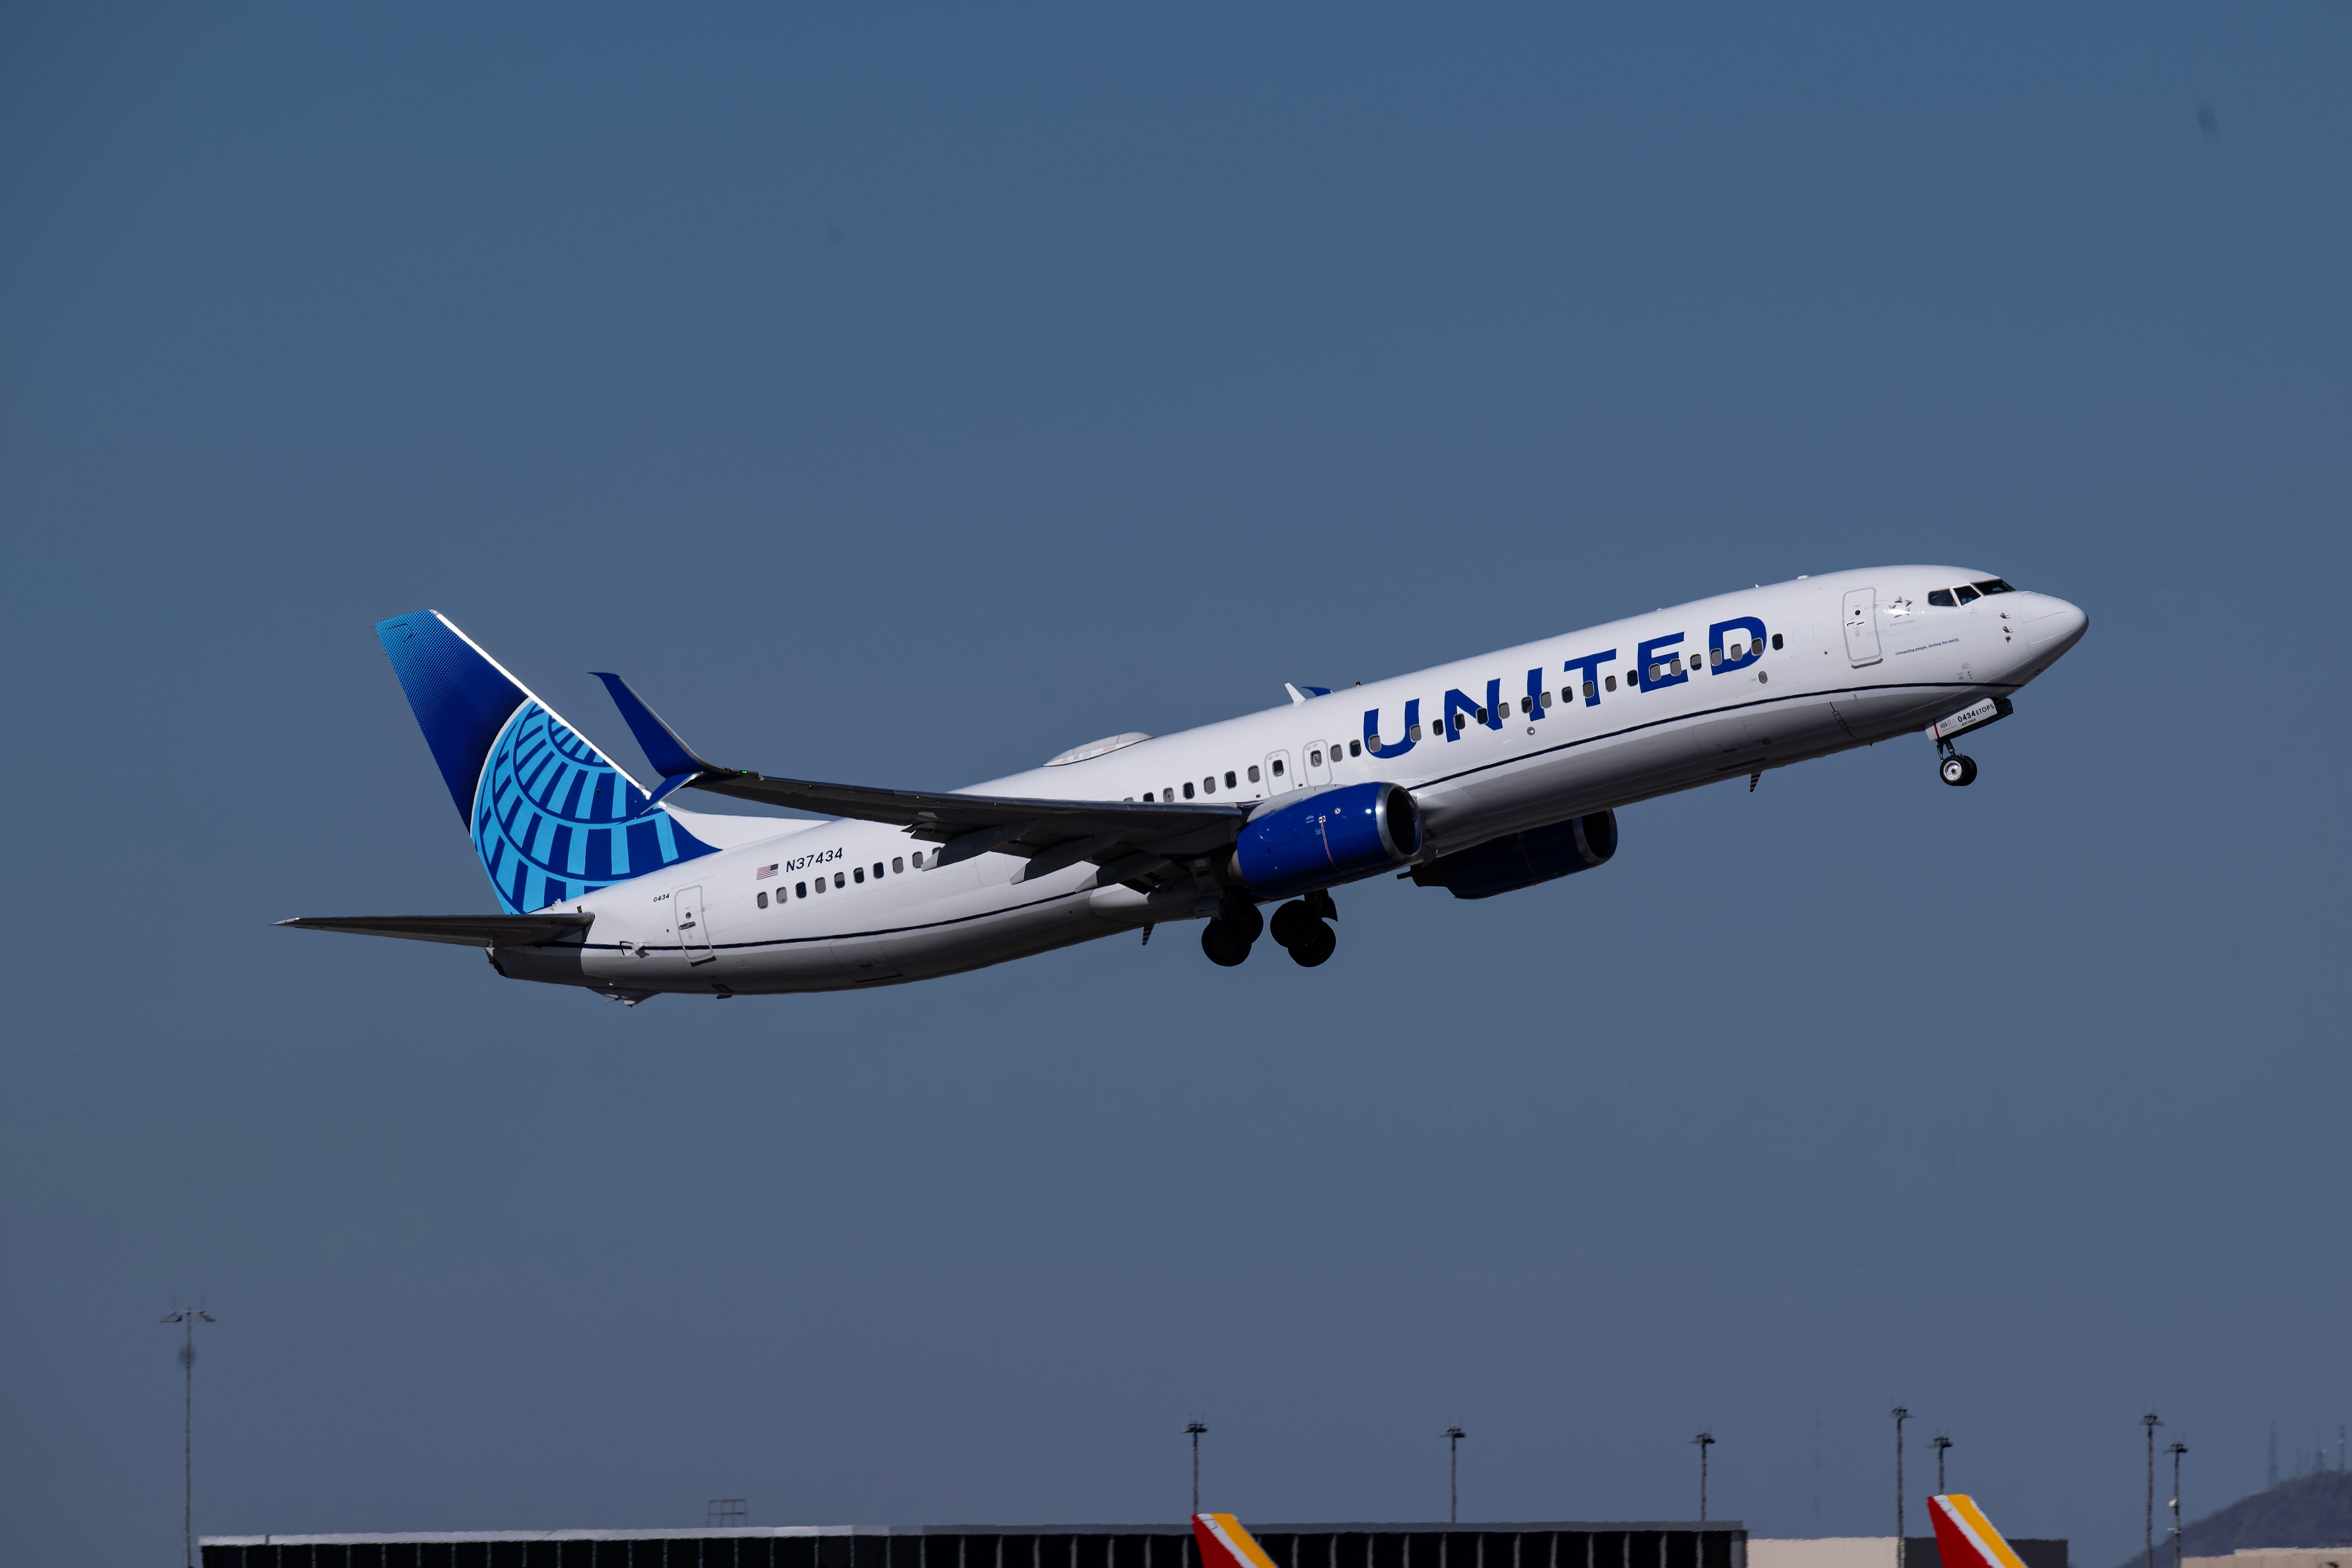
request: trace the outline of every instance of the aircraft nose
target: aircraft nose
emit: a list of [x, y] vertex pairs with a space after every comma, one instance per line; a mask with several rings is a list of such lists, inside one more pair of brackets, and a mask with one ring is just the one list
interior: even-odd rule
[[2022, 625], [2031, 658], [2040, 664], [2056, 659], [2079, 641], [2087, 630], [2088, 619], [2086, 612], [2072, 603], [2053, 597], [2044, 597], [2038, 614]]

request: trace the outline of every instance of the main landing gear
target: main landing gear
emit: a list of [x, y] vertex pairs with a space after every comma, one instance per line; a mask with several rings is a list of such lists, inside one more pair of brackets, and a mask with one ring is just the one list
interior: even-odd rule
[[1236, 966], [1245, 961], [1257, 936], [1265, 931], [1303, 967], [1315, 967], [1326, 962], [1335, 951], [1337, 939], [1328, 921], [1337, 918], [1336, 907], [1328, 892], [1320, 889], [1279, 906], [1269, 924], [1247, 898], [1239, 892], [1228, 892], [1216, 915], [1204, 926], [1200, 942], [1204, 955], [1222, 967]]
[[1946, 784], [1958, 787], [1970, 784], [1978, 775], [1978, 766], [1972, 759], [1958, 752], [1949, 740], [1937, 742], [1942, 759], [1939, 764], [1939, 776]]
[[1304, 967], [1316, 967], [1327, 961], [1336, 950], [1336, 934], [1326, 921], [1337, 919], [1337, 909], [1328, 891], [1319, 889], [1280, 906], [1272, 919], [1269, 932], [1276, 943], [1287, 950], [1294, 962]]
[[1203, 952], [1213, 963], [1223, 967], [1237, 966], [1248, 958], [1252, 946], [1264, 928], [1264, 920], [1254, 903], [1238, 891], [1228, 891], [1215, 914], [1202, 930], [1201, 942]]

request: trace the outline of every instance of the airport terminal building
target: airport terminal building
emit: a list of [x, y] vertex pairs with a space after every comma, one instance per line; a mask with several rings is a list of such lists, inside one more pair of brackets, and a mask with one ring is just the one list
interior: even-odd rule
[[[1164, 1524], [894, 1527], [852, 1526], [668, 1530], [226, 1535], [201, 1537], [202, 1568], [1201, 1568], [1189, 1521]], [[1265, 1524], [1244, 1521], [1277, 1568], [1748, 1568], [1746, 1531], [1738, 1521], [1681, 1522], [1336, 1523]]]

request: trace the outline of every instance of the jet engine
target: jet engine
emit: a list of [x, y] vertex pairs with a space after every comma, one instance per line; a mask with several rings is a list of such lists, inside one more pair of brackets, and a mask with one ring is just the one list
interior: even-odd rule
[[1273, 809], [1254, 815], [1240, 833], [1232, 865], [1252, 894], [1260, 900], [1280, 899], [1368, 876], [1411, 859], [1422, 847], [1420, 811], [1411, 794], [1399, 784], [1375, 782], [1330, 788], [1297, 797]]
[[1409, 873], [1417, 886], [1446, 888], [1460, 899], [1480, 899], [1535, 885], [1605, 864], [1615, 853], [1619, 833], [1612, 811], [1604, 811], [1491, 840], [1458, 853], [1441, 856]]

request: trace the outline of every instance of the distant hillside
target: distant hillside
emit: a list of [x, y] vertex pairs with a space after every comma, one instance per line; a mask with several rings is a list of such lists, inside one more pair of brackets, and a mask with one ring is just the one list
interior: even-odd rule
[[[2314, 1547], [2352, 1542], [2352, 1474], [2337, 1470], [2297, 1478], [2245, 1498], [2183, 1528], [2183, 1556], [2225, 1556], [2241, 1549], [2269, 1547]], [[2168, 1542], [2158, 1533], [2158, 1563], [2169, 1564]], [[2143, 1557], [2137, 1552], [2118, 1568], [2139, 1568]], [[2158, 1532], [2166, 1527], [2159, 1514]]]

